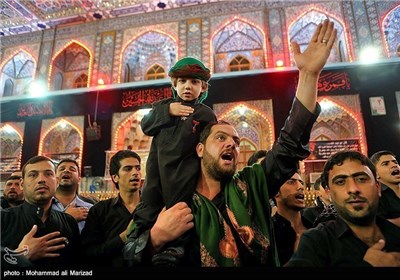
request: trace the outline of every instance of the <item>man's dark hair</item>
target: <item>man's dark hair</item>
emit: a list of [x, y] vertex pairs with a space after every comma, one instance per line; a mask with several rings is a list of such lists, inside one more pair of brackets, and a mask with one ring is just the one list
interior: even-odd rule
[[321, 184], [321, 177], [318, 177], [315, 181], [313, 185], [314, 190], [320, 190]]
[[388, 150], [381, 150], [383, 151], [379, 151], [373, 154], [370, 158], [370, 159], [374, 165], [376, 165], [380, 158], [385, 155], [391, 155], [396, 158], [396, 155], [392, 152]]
[[205, 144], [206, 141], [211, 132], [212, 127], [216, 125], [232, 125], [228, 122], [223, 120], [220, 120], [216, 122], [212, 122], [206, 125], [202, 132], [201, 132], [199, 140], [200, 143]]
[[34, 164], [39, 162], [46, 161], [50, 162], [54, 167], [54, 171], [56, 168], [56, 167], [53, 161], [48, 157], [39, 155], [40, 156], [35, 156], [31, 158], [23, 165], [22, 170], [22, 178], [26, 177], [25, 176], [25, 172], [26, 166], [30, 164]]
[[[141, 159], [139, 155], [135, 152], [131, 150], [120, 150], [110, 158], [109, 172], [111, 177], [111, 179], [113, 175], [117, 175], [119, 170], [121, 166], [121, 161], [126, 158], [136, 158], [139, 162], [140, 165], [141, 163]], [[117, 189], [119, 189], [119, 185], [112, 179]]]
[[22, 177], [18, 175], [11, 175], [13, 176], [9, 176], [5, 181], [6, 182], [10, 180], [20, 180]]
[[248, 160], [247, 165], [250, 166], [257, 162], [258, 160], [259, 159], [265, 157], [267, 154], [267, 150], [259, 150], [257, 151], [251, 155], [249, 159]]
[[[292, 176], [297, 173], [298, 174], [299, 174], [301, 178], [301, 170], [299, 169], [297, 169], [294, 174], [289, 178], [285, 181], [283, 182], [281, 186], [287, 182], [288, 181], [292, 179]], [[277, 206], [277, 202], [275, 196], [274, 196], [271, 198], [275, 205], [276, 206]]]
[[362, 165], [367, 166], [371, 171], [372, 172], [375, 179], [375, 181], [377, 177], [376, 170], [375, 166], [369, 158], [361, 153], [356, 151], [349, 151], [345, 150], [347, 151], [341, 151], [334, 154], [327, 160], [324, 166], [323, 171], [321, 175], [321, 185], [326, 186], [329, 188], [329, 171], [332, 170], [335, 165], [342, 165], [345, 160], [350, 159], [356, 160], [360, 161]]
[[76, 160], [65, 158], [67, 159], [62, 159], [58, 164], [56, 170], [56, 172], [58, 168], [62, 163], [66, 162], [73, 163], [76, 165], [78, 172], [79, 175], [80, 173], [80, 168]]

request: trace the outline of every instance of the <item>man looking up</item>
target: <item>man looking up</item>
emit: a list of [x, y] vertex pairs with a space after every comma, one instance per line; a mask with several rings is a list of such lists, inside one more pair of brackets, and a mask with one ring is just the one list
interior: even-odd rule
[[78, 192], [79, 184], [81, 179], [80, 174], [78, 163], [74, 160], [70, 159], [64, 159], [59, 162], [56, 171], [56, 175], [59, 181], [58, 188], [57, 186], [54, 202], [51, 207], [55, 210], [68, 213], [78, 222], [79, 230], [81, 232], [85, 224], [89, 209], [94, 205], [83, 200], [78, 196]]
[[400, 227], [400, 166], [393, 152], [389, 151], [379, 151], [371, 156], [371, 160], [374, 164], [377, 170], [377, 179], [381, 182], [382, 194], [379, 202], [379, 206], [378, 215], [382, 216], [395, 224]]

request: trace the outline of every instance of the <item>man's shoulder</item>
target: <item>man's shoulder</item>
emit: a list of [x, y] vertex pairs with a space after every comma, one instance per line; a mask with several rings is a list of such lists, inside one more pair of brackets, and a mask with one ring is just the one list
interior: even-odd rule
[[101, 200], [95, 204], [90, 208], [93, 211], [103, 211], [101, 210], [109, 211], [109, 210], [113, 205], [117, 204], [118, 200], [118, 198], [117, 197], [113, 197], [108, 199], [102, 200]]

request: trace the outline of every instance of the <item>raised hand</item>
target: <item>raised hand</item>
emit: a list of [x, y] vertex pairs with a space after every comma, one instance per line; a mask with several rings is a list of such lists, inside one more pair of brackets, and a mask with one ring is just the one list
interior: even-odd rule
[[326, 62], [330, 54], [333, 45], [336, 39], [337, 31], [334, 27], [333, 22], [327, 19], [321, 24], [319, 24], [310, 42], [302, 54], [300, 51], [300, 47], [296, 42], [292, 42], [292, 47], [295, 61], [297, 66], [300, 71], [305, 71], [313, 73], [319, 74]]
[[300, 48], [298, 44], [294, 42], [292, 44], [295, 62], [299, 70], [299, 80], [296, 95], [297, 99], [311, 112], [315, 111], [317, 96], [317, 84], [320, 73], [328, 58], [338, 32], [333, 28], [333, 23], [326, 19], [323, 24], [319, 24], [308, 46], [303, 53], [300, 52]]

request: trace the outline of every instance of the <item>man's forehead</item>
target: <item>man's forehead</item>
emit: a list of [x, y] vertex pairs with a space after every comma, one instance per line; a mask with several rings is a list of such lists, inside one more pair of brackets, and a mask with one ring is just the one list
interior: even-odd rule
[[211, 131], [213, 135], [219, 132], [225, 133], [231, 136], [234, 136], [239, 137], [238, 133], [235, 128], [231, 125], [227, 124], [218, 124], [213, 126]]
[[139, 163], [138, 159], [133, 157], [128, 157], [130, 158], [126, 158], [122, 159], [120, 163], [121, 163], [121, 167], [129, 165], [138, 165]]
[[335, 175], [345, 175], [349, 176], [355, 173], [363, 171], [371, 175], [372, 175], [372, 172], [368, 166], [362, 164], [359, 160], [351, 159], [345, 159], [342, 164], [335, 164], [330, 172], [330, 176]]
[[397, 160], [396, 159], [393, 155], [389, 155], [389, 154], [387, 155], [383, 155], [380, 157], [378, 162], [389, 161]]
[[62, 167], [72, 167], [77, 168], [77, 165], [75, 163], [71, 162], [64, 162], [60, 164], [57, 166], [57, 170], [58, 169]]
[[297, 172], [295, 173], [294, 173], [292, 177], [289, 179], [293, 179], [302, 180], [302, 178]]
[[[55, 169], [55, 167], [51, 162], [47, 161], [41, 161], [39, 162], [26, 165], [25, 171], [31, 171], [35, 170], [37, 171], [42, 170], [46, 170], [50, 169], [54, 171]], [[51, 168], [48, 168], [49, 167]]]
[[6, 183], [6, 184], [13, 183], [18, 183], [22, 180], [18, 179], [9, 179], [11, 180], [7, 180]]

